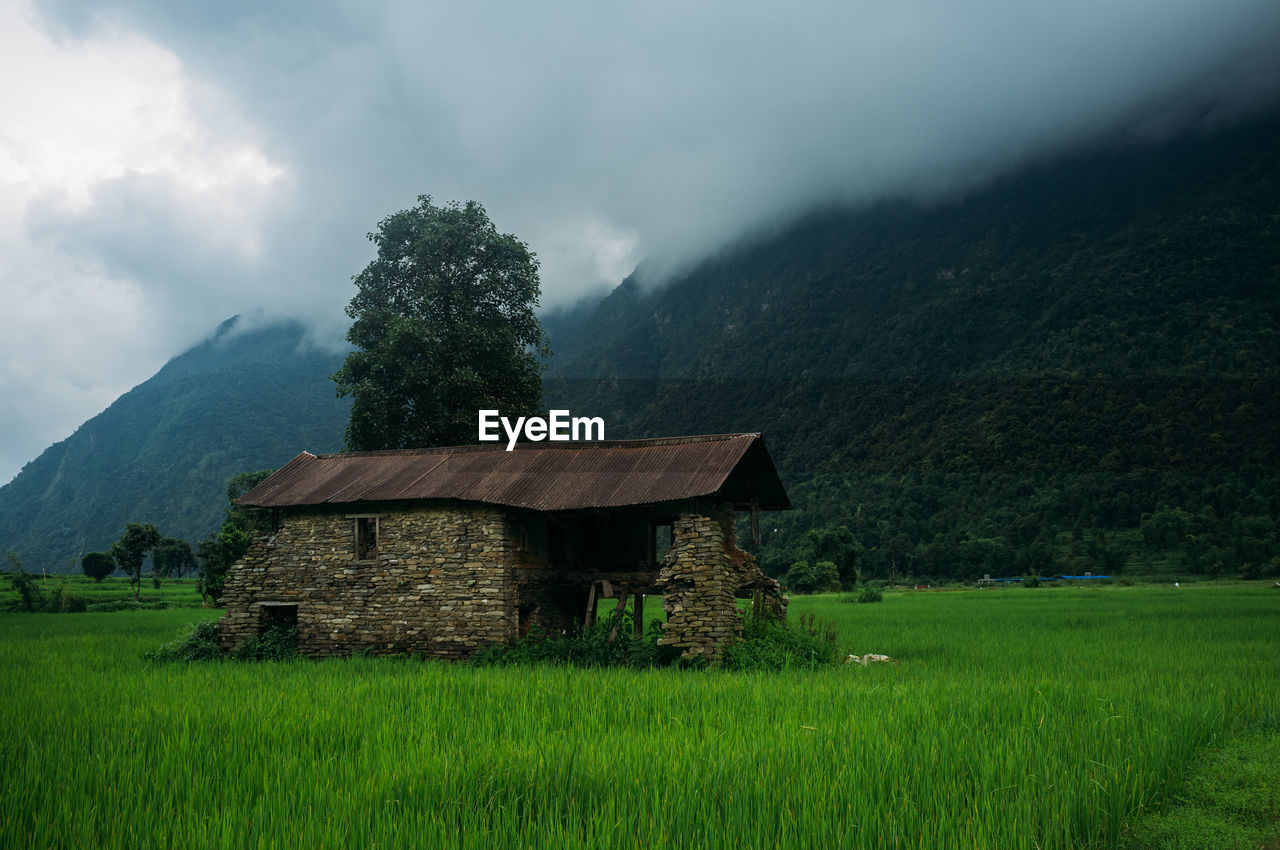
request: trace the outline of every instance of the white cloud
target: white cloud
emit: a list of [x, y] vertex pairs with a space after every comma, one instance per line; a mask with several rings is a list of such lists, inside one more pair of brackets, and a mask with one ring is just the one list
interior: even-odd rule
[[21, 119], [7, 121], [0, 135], [4, 166], [0, 179], [35, 194], [58, 193], [72, 210], [82, 210], [91, 204], [90, 190], [102, 181], [131, 173], [162, 176], [192, 191], [216, 191], [241, 180], [267, 184], [283, 174], [246, 141], [221, 138], [200, 120], [219, 121], [218, 134], [225, 132], [225, 116], [218, 107], [213, 91], [187, 78], [176, 56], [136, 34], [104, 22], [88, 36], [58, 42], [38, 27], [29, 2], [0, 3], [0, 51], [6, 72], [0, 87], [0, 111]]
[[[103, 22], [81, 37], [57, 40], [40, 28], [29, 3], [0, 2], [0, 129], [0, 302], [5, 305], [0, 327], [0, 390], [7, 401], [0, 411], [0, 480], [149, 374], [180, 346], [212, 327], [206, 315], [186, 316], [186, 292], [158, 299], [156, 281], [163, 278], [171, 292], [185, 282], [170, 277], [183, 267], [172, 262], [145, 275], [149, 258], [191, 256], [223, 269], [256, 260], [263, 252], [261, 217], [269, 207], [269, 189], [288, 180], [282, 169], [268, 160], [211, 89], [188, 78], [176, 56], [137, 34]], [[146, 216], [147, 201], [157, 214]]]

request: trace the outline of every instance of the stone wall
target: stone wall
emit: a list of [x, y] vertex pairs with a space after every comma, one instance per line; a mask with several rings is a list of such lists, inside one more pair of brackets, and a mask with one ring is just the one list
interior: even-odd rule
[[749, 555], [737, 546], [734, 514], [727, 505], [702, 507], [702, 512], [681, 513], [673, 525], [671, 547], [660, 564], [659, 582], [664, 592], [664, 607], [667, 617], [659, 643], [680, 648], [685, 659], [703, 659], [713, 663], [718, 661], [725, 647], [742, 636], [742, 617], [736, 604], [739, 588], [756, 584], [771, 591], [778, 586], [762, 574]]
[[[224, 594], [227, 612], [218, 623], [224, 648], [231, 650], [260, 632], [266, 615], [262, 604], [297, 604], [300, 653], [310, 656], [343, 655], [362, 650], [378, 654], [408, 652], [448, 658], [466, 658], [483, 645], [515, 638], [518, 626], [514, 586], [510, 574], [516, 550], [502, 510], [485, 506], [450, 503], [436, 505], [302, 510], [286, 514], [277, 533], [263, 537], [229, 573]], [[355, 515], [378, 518], [376, 558], [363, 561], [355, 559]]]
[[[621, 587], [654, 589], [651, 560], [647, 572], [633, 569], [651, 514], [670, 518], [671, 512], [658, 508], [611, 517], [606, 526], [637, 532], [615, 535], [620, 544], [610, 554], [602, 544], [590, 559], [610, 568], [633, 567], [630, 573], [596, 569], [567, 570], [555, 564], [546, 515], [457, 502], [450, 503], [310, 508], [286, 512], [278, 532], [261, 537], [229, 574], [223, 598], [228, 612], [218, 621], [222, 643], [228, 651], [260, 633], [268, 619], [296, 604], [300, 654], [316, 657], [366, 651], [376, 654], [410, 653], [462, 660], [486, 644], [510, 641], [535, 624], [552, 635], [572, 629], [581, 620], [590, 586], [606, 576]], [[725, 646], [742, 635], [742, 621], [736, 598], [746, 588], [776, 596], [777, 583], [762, 575], [749, 555], [736, 546], [733, 511], [726, 505], [682, 503], [672, 527], [672, 544], [656, 575], [667, 616], [661, 643], [681, 648], [685, 657], [717, 661]], [[356, 557], [357, 523], [377, 521], [377, 547], [365, 561]]]

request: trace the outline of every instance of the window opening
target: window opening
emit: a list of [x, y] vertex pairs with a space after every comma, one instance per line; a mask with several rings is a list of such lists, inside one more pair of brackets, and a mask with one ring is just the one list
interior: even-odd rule
[[356, 560], [373, 560], [377, 559], [378, 535], [378, 517], [359, 517], [355, 519], [356, 525], [355, 531], [356, 553]]
[[670, 549], [672, 544], [673, 524], [669, 523], [653, 523], [652, 531], [651, 549], [653, 553], [653, 563], [659, 563]]
[[298, 623], [298, 604], [270, 603], [263, 603], [260, 607], [259, 635], [264, 634], [274, 628], [286, 629], [291, 628], [296, 628]]

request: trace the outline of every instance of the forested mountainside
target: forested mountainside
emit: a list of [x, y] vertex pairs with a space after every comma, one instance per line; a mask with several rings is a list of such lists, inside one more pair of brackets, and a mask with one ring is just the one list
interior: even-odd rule
[[224, 322], [211, 338], [169, 361], [159, 372], [80, 427], [72, 436], [48, 448], [0, 490], [0, 550], [14, 550], [30, 569], [79, 570], [79, 555], [108, 547], [130, 521], [155, 522], [163, 534], [195, 541], [217, 530], [226, 508], [226, 483], [235, 473], [281, 465], [302, 450], [333, 451], [340, 450], [350, 402], [336, 398], [329, 376], [341, 363], [343, 355], [307, 346], [301, 325], [287, 323], [236, 333], [234, 319]]
[[[940, 577], [1120, 568], [1273, 574], [1280, 563], [1280, 323], [1280, 117], [1218, 134], [1041, 165], [958, 201], [922, 208], [901, 202], [858, 212], [827, 209], [775, 233], [758, 235], [655, 290], [629, 279], [602, 301], [545, 317], [554, 354], [546, 383], [548, 405], [606, 418], [608, 438], [762, 430], [797, 510], [765, 517], [761, 560], [776, 574], [801, 557], [843, 558], [846, 571]], [[232, 474], [282, 464], [300, 450], [339, 450], [349, 408], [329, 379], [342, 355], [308, 348], [296, 324], [234, 333], [230, 322], [35, 460], [0, 491], [0, 549], [14, 549], [31, 568], [65, 569], [82, 552], [106, 547], [131, 520], [156, 522], [164, 534], [196, 541], [217, 528]], [[827, 531], [817, 546], [805, 543], [810, 529]]]
[[607, 418], [609, 437], [762, 430], [798, 510], [766, 518], [763, 561], [775, 574], [805, 553], [804, 531], [845, 526], [852, 531], [865, 573], [952, 576], [1160, 566], [1193, 572], [1276, 572], [1280, 477], [1280, 121], [1274, 118], [1223, 133], [1041, 165], [958, 202], [925, 209], [896, 203], [861, 212], [831, 210], [727, 252], [658, 290], [628, 280], [588, 314], [563, 318], [557, 328], [547, 392], [556, 405]]

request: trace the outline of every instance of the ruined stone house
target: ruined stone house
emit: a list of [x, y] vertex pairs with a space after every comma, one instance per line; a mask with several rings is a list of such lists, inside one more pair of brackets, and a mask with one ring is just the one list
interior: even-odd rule
[[617, 598], [616, 611], [629, 610], [639, 629], [646, 596], [661, 595], [666, 618], [660, 642], [680, 648], [687, 657], [713, 658], [741, 632], [740, 597], [781, 612], [779, 588], [736, 543], [735, 512], [749, 512], [756, 530], [760, 511], [791, 508], [760, 434], [733, 434], [644, 440], [518, 444], [512, 452], [497, 444], [417, 450], [314, 455], [304, 452], [238, 500], [242, 506], [269, 512], [269, 528], [228, 574], [219, 629], [224, 648], [232, 649], [276, 623], [297, 624], [300, 653], [316, 657], [362, 651], [465, 658], [484, 645], [516, 639], [534, 626], [556, 634], [595, 620], [599, 598]]

